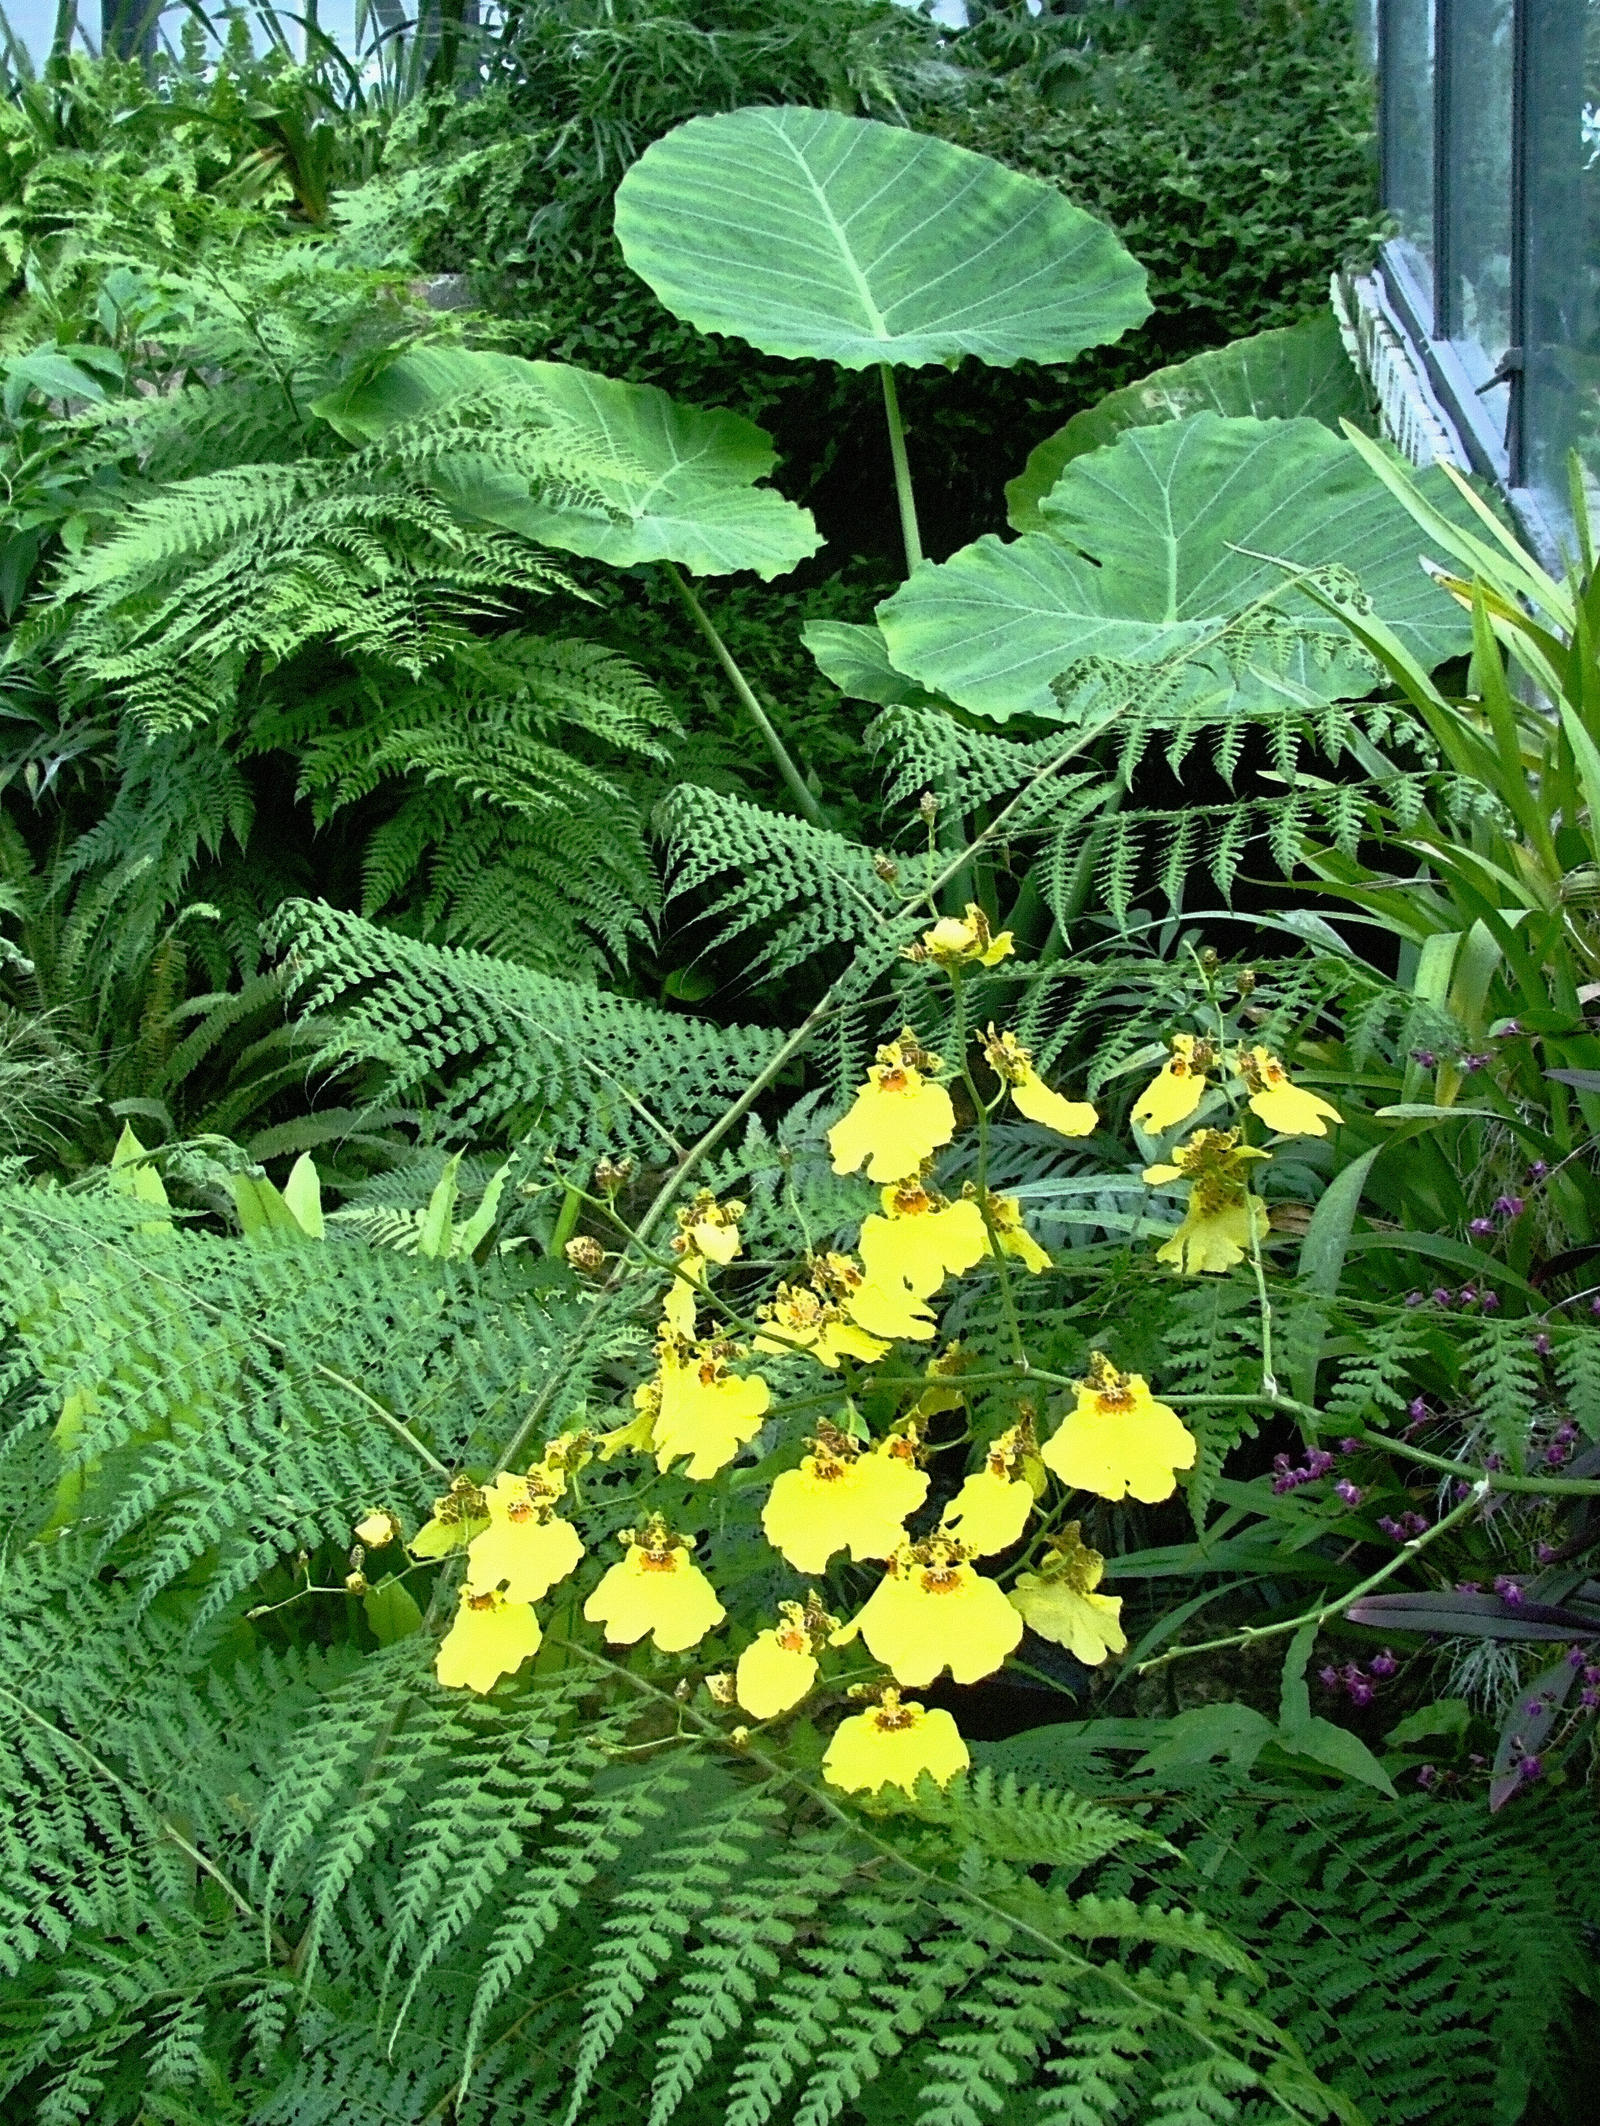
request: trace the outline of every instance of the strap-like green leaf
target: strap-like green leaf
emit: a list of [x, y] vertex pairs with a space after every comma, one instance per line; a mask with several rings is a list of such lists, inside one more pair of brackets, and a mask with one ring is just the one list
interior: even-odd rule
[[772, 356], [828, 359], [850, 369], [886, 362], [913, 366], [974, 356], [991, 365], [1067, 360], [1084, 348], [1114, 340], [1150, 313], [1144, 273], [1107, 226], [1066, 201], [1054, 188], [952, 144], [873, 121], [801, 107], [751, 109], [691, 120], [652, 145], [626, 175], [616, 196], [615, 226], [624, 255], [670, 310], [703, 331], [733, 334]]

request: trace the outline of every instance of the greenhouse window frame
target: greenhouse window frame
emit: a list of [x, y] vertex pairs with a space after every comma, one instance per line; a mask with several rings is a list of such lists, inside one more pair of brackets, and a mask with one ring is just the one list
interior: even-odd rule
[[[1504, 492], [1525, 535], [1551, 565], [1573, 546], [1571, 518], [1564, 495], [1530, 480], [1525, 351], [1530, 341], [1530, 265], [1533, 249], [1531, 158], [1537, 150], [1538, 115], [1529, 104], [1534, 9], [1552, 0], [1510, 0], [1509, 193], [1509, 345], [1495, 358], [1463, 330], [1456, 282], [1461, 203], [1454, 106], [1467, 16], [1459, 0], [1432, 0], [1431, 105], [1431, 240], [1427, 256], [1396, 235], [1380, 245], [1375, 271], [1388, 309], [1434, 397], [1457, 433], [1465, 463]], [[1369, 21], [1378, 81], [1380, 180], [1385, 207], [1396, 204], [1398, 122], [1415, 113], [1415, 89], [1408, 100], [1396, 92], [1396, 53], [1416, 50], [1417, 0], [1376, 0]], [[1420, 142], [1407, 142], [1414, 163]]]

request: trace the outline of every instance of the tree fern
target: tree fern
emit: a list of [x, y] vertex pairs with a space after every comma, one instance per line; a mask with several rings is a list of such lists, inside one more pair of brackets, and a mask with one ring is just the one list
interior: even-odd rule
[[395, 1103], [429, 1083], [438, 1121], [447, 1133], [535, 1134], [540, 1143], [567, 1152], [631, 1151], [663, 1163], [684, 1149], [681, 1136], [705, 1126], [777, 1050], [779, 1035], [758, 1029], [722, 1028], [588, 989], [489, 956], [420, 944], [313, 903], [288, 904], [278, 924], [292, 981], [305, 1007], [319, 1013], [338, 1003], [338, 1022], [320, 1056], [324, 1065], [358, 1063], [382, 1070], [382, 1099]]

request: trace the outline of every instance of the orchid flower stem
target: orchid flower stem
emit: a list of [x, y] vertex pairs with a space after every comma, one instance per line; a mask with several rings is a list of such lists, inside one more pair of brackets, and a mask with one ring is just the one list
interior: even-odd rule
[[1600, 1480], [1517, 1475], [1507, 1472], [1483, 1470], [1436, 1455], [1385, 1434], [1359, 1427], [1354, 1436], [1364, 1444], [1385, 1452], [1393, 1453], [1422, 1466], [1467, 1482], [1486, 1481], [1492, 1492], [1579, 1497], [1600, 1497]]
[[760, 733], [801, 815], [812, 825], [825, 830], [828, 824], [824, 811], [706, 611], [676, 565], [670, 562], [663, 564], [685, 608], [715, 654], [739, 702]]
[[1173, 1647], [1138, 1665], [1134, 1673], [1140, 1677], [1178, 1660], [1248, 1645], [1271, 1638], [1289, 1636], [1311, 1623], [1318, 1626], [1343, 1612], [1394, 1576], [1418, 1553], [1480, 1509], [1492, 1490], [1494, 1479], [1485, 1475], [1474, 1485], [1467, 1498], [1426, 1531], [1407, 1541], [1379, 1570], [1332, 1602], [1267, 1625], [1243, 1628], [1225, 1637]]
[[964, 989], [959, 972], [952, 968], [950, 978], [953, 992], [961, 1074], [975, 1112], [978, 1136], [977, 1201], [997, 1273], [1016, 1369], [1025, 1376], [1031, 1370], [1020, 1326], [1008, 1261], [1004, 1254], [990, 1207], [989, 1176], [990, 1112], [977, 1087], [968, 1059], [969, 1029]]
[[1262, 1394], [1275, 1403], [1279, 1400], [1278, 1384], [1274, 1368], [1272, 1327], [1273, 1312], [1266, 1284], [1260, 1246], [1260, 1217], [1254, 1206], [1254, 1199], [1248, 1199], [1248, 1180], [1246, 1186], [1249, 1211], [1251, 1259], [1258, 1299], [1261, 1342]]
[[902, 419], [892, 364], [881, 363], [879, 367], [908, 575], [921, 563], [923, 555]]

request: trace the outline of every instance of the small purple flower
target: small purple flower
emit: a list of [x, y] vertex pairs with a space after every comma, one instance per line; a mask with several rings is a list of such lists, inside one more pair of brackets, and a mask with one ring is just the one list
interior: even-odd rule
[[1404, 1305], [1408, 1308], [1420, 1307], [1426, 1303], [1426, 1295], [1419, 1290], [1414, 1290], [1405, 1297]]
[[1485, 1069], [1493, 1060], [1491, 1054], [1479, 1052], [1463, 1052], [1457, 1059], [1459, 1067], [1465, 1074]]
[[1499, 1574], [1493, 1582], [1493, 1590], [1509, 1607], [1519, 1607], [1524, 1602], [1524, 1593], [1520, 1584], [1508, 1576]]
[[1479, 1296], [1477, 1287], [1471, 1284], [1461, 1287], [1458, 1297], [1461, 1304], [1466, 1305], [1474, 1304]]
[[1415, 1424], [1420, 1424], [1426, 1421], [1429, 1415], [1428, 1405], [1423, 1397], [1419, 1396], [1412, 1400], [1408, 1407], [1408, 1416]]
[[1492, 1452], [1485, 1457], [1484, 1464], [1485, 1469], [1493, 1473], [1502, 1473], [1505, 1469], [1505, 1459], [1497, 1452]]
[[1588, 1683], [1600, 1683], [1600, 1665], [1587, 1661], [1583, 1671], [1583, 1682]]
[[1528, 1168], [1528, 1177], [1531, 1182], [1541, 1182], [1549, 1174], [1549, 1168], [1547, 1163], [1541, 1159], [1535, 1159]]
[[1376, 1524], [1379, 1530], [1392, 1540], [1398, 1542], [1404, 1539], [1405, 1532], [1398, 1520], [1391, 1516], [1386, 1515], [1379, 1518]]
[[1544, 1461], [1548, 1466], [1558, 1468], [1564, 1465], [1568, 1458], [1568, 1449], [1558, 1442], [1552, 1442], [1544, 1452]]
[[1425, 1069], [1433, 1069], [1437, 1063], [1437, 1057], [1434, 1051], [1423, 1049], [1414, 1049], [1410, 1052], [1412, 1060]]
[[1353, 1704], [1361, 1708], [1372, 1703], [1374, 1694], [1371, 1684], [1364, 1679], [1348, 1682], [1348, 1694]]
[[1481, 1305], [1484, 1311], [1492, 1312], [1498, 1309], [1500, 1303], [1499, 1296], [1492, 1291], [1485, 1291], [1481, 1298]]
[[1465, 1593], [1476, 1593], [1482, 1591], [1480, 1581], [1468, 1579], [1456, 1583], [1455, 1591]]
[[1418, 1786], [1425, 1791], [1430, 1791], [1438, 1781], [1439, 1775], [1437, 1768], [1431, 1764], [1424, 1764], [1417, 1769], [1416, 1775]]
[[1467, 1230], [1472, 1237], [1481, 1239], [1493, 1237], [1496, 1231], [1495, 1221], [1489, 1217], [1477, 1217], [1470, 1221]]
[[1338, 1669], [1330, 1664], [1321, 1668], [1318, 1672], [1319, 1681], [1329, 1690], [1338, 1690], [1342, 1685], [1342, 1678]]
[[1454, 1294], [1447, 1288], [1440, 1287], [1433, 1290], [1431, 1296], [1435, 1304], [1443, 1308], [1449, 1308], [1453, 1302]]
[[1464, 1502], [1470, 1494], [1471, 1486], [1464, 1480], [1457, 1480], [1453, 1487], [1453, 1496], [1457, 1504]]
[[1363, 1489], [1347, 1478], [1339, 1478], [1334, 1487], [1337, 1496], [1349, 1507], [1353, 1509], [1358, 1508], [1363, 1502], [1364, 1494]]
[[1552, 1347], [1550, 1339], [1547, 1333], [1541, 1331], [1534, 1336], [1532, 1346], [1535, 1353], [1541, 1356], [1549, 1356]]
[[1309, 1480], [1316, 1481], [1329, 1474], [1334, 1466], [1334, 1456], [1321, 1447], [1314, 1447], [1308, 1452], [1306, 1472]]
[[1493, 1210], [1498, 1216], [1510, 1219], [1521, 1215], [1525, 1206], [1522, 1197], [1510, 1195], [1502, 1195], [1495, 1200]]
[[1353, 1455], [1358, 1452], [1361, 1444], [1354, 1436], [1347, 1436], [1339, 1441], [1339, 1450], [1341, 1454], [1348, 1456]]
[[1370, 1669], [1372, 1674], [1381, 1678], [1387, 1678], [1396, 1673], [1399, 1665], [1396, 1658], [1386, 1646], [1371, 1660]]
[[1536, 1697], [1525, 1702], [1524, 1707], [1524, 1715], [1530, 1719], [1539, 1717], [1546, 1710], [1544, 1700]]
[[1580, 1706], [1585, 1710], [1593, 1710], [1600, 1706], [1600, 1689], [1593, 1686], [1587, 1686], [1580, 1691]]
[[1526, 1783], [1534, 1782], [1542, 1775], [1543, 1767], [1541, 1758], [1535, 1754], [1528, 1754], [1522, 1758], [1517, 1768], [1519, 1778]]
[[1496, 1038], [1505, 1039], [1520, 1037], [1523, 1031], [1518, 1020], [1510, 1019], [1500, 1028]]
[[1575, 1646], [1570, 1648], [1566, 1658], [1568, 1665], [1575, 1669], [1582, 1669], [1588, 1656], [1583, 1648]]
[[1547, 1542], [1539, 1541], [1534, 1546], [1534, 1554], [1535, 1562], [1541, 1566], [1549, 1565], [1559, 1554], [1557, 1548]]
[[1569, 1421], [1565, 1421], [1556, 1429], [1552, 1439], [1557, 1443], [1569, 1447], [1577, 1438], [1577, 1428]]

